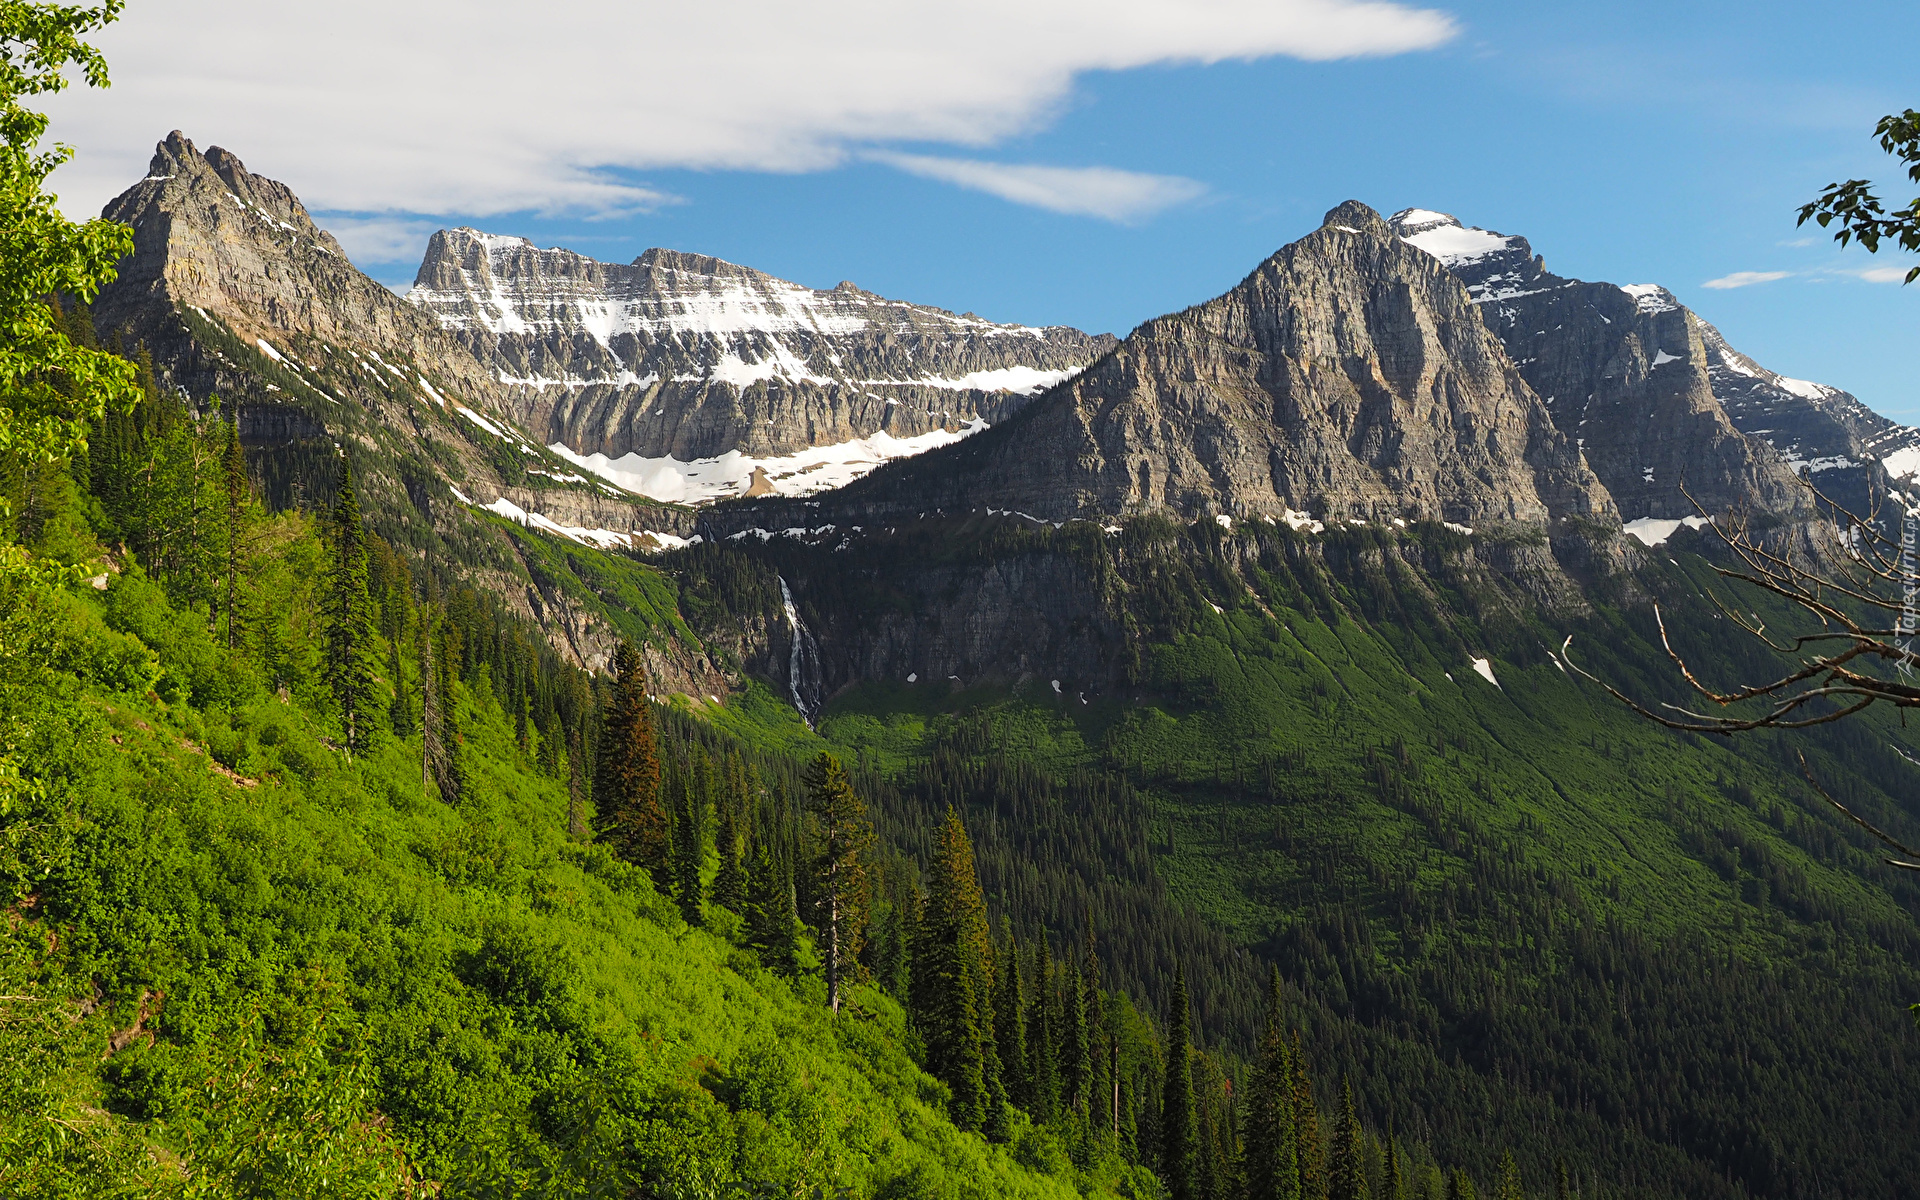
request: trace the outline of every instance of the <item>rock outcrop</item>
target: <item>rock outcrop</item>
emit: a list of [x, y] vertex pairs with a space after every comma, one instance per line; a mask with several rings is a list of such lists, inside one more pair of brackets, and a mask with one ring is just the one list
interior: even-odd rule
[[1029, 328], [887, 299], [844, 282], [830, 292], [813, 290], [716, 258], [652, 248], [628, 264], [603, 263], [578, 254], [464, 228], [435, 233], [407, 300], [463, 342], [501, 386], [517, 420], [547, 443], [562, 442], [580, 454], [692, 461], [737, 451], [754, 459], [781, 456], [883, 434], [903, 440], [980, 421], [999, 424], [1040, 391], [1100, 357], [1115, 339], [1063, 327]]
[[710, 524], [775, 528], [833, 520], [992, 507], [1053, 521], [1166, 511], [1183, 517], [1379, 523], [1433, 520], [1474, 527], [1502, 523], [1539, 527], [1568, 516], [1612, 521], [1615, 504], [1484, 324], [1469, 292], [1436, 258], [1402, 241], [1372, 209], [1351, 201], [1330, 212], [1319, 230], [1277, 252], [1236, 288], [1215, 300], [1147, 322], [1092, 368], [1041, 397], [1011, 421], [957, 445], [887, 468], [834, 496], [815, 515], [771, 502], [727, 506]]
[[1611, 492], [1624, 519], [1674, 519], [1751, 506], [1782, 518], [1803, 519], [1812, 513], [1808, 498], [1788, 467], [1766, 444], [1745, 435], [1715, 393], [1709, 342], [1719, 335], [1659, 285], [1591, 283], [1549, 273], [1526, 239], [1463, 226], [1451, 215], [1410, 208], [1391, 217], [1391, 226], [1405, 241], [1433, 255], [1465, 284], [1487, 327], [1499, 337], [1522, 375], [1545, 402], [1559, 428], [1579, 442], [1587, 462]]

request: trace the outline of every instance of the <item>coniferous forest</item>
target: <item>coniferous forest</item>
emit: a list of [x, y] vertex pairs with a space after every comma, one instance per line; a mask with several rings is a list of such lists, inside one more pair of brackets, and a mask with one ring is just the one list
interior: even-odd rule
[[[400, 439], [365, 400], [342, 405], [257, 338], [279, 381], [238, 400], [176, 384], [150, 344], [96, 317], [96, 300], [135, 245], [125, 225], [64, 219], [43, 186], [64, 154], [23, 99], [106, 76], [83, 38], [119, 12], [0, 1], [0, 728], [0, 1196], [40, 1197], [1122, 1198], [1126, 1200], [1791, 1200], [1920, 1192], [1920, 879], [1888, 862], [1882, 841], [1920, 841], [1909, 778], [1920, 742], [1895, 713], [1726, 738], [1645, 720], [1592, 680], [1670, 708], [1690, 700], [1666, 647], [1679, 643], [1717, 677], [1766, 678], [1799, 652], [1753, 635], [1793, 618], [1779, 594], [1726, 603], [1727, 545], [1681, 521], [1653, 555], [1595, 517], [1540, 531], [1420, 521], [1322, 523], [1134, 513], [1111, 524], [939, 510], [837, 541], [837, 526], [598, 543], [503, 500], [481, 506], [446, 481], [450, 451]], [[1059, 625], [1060, 678], [1026, 664], [977, 679], [850, 667], [847, 630], [987, 624], [989, 596], [1039, 596], [1025, 623]], [[523, 483], [539, 454], [464, 407], [476, 456]], [[172, 315], [239, 381], [250, 347], [182, 309]], [[878, 470], [873, 494], [899, 479], [972, 469], [962, 453]]]

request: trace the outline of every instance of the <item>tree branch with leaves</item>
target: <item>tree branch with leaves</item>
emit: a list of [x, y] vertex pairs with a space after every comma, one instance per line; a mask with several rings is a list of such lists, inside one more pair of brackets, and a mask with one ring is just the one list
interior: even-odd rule
[[[1854, 241], [1875, 254], [1884, 240], [1910, 253], [1920, 253], [1920, 197], [1889, 213], [1873, 191], [1869, 180], [1855, 179], [1828, 184], [1818, 198], [1800, 207], [1797, 225], [1803, 225], [1810, 219], [1826, 230], [1838, 222], [1833, 237], [1843, 247]], [[1912, 109], [1883, 117], [1874, 131], [1881, 148], [1904, 163], [1910, 181], [1920, 184], [1920, 111]], [[1920, 264], [1907, 271], [1903, 282], [1910, 283], [1920, 276]]]

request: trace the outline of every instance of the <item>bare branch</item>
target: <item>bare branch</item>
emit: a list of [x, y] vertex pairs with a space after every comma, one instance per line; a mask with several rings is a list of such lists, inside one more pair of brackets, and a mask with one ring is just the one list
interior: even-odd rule
[[[1882, 842], [1910, 858], [1920, 858], [1920, 852], [1915, 851], [1856, 814], [1833, 798], [1819, 783], [1812, 773], [1804, 754], [1796, 752], [1804, 775], [1811, 787], [1828, 804], [1848, 819]], [[1898, 868], [1920, 871], [1920, 863], [1899, 860], [1888, 858], [1886, 862]]]

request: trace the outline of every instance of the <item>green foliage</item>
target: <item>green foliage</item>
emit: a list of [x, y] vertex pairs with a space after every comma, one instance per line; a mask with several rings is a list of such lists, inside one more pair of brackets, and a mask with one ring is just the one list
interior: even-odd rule
[[[1876, 254], [1883, 239], [1906, 251], [1920, 253], [1920, 198], [1888, 213], [1867, 180], [1855, 179], [1827, 185], [1819, 197], [1799, 208], [1797, 226], [1812, 218], [1824, 229], [1840, 223], [1833, 236], [1843, 247], [1853, 240]], [[1874, 134], [1883, 150], [1901, 161], [1911, 182], [1920, 183], [1920, 111], [1908, 109], [1901, 113], [1887, 115], [1878, 122]], [[1904, 282], [1910, 283], [1920, 276], [1920, 265], [1908, 270]]]
[[599, 742], [599, 760], [594, 792], [599, 801], [602, 836], [626, 859], [649, 871], [659, 886], [666, 889], [670, 878], [670, 825], [661, 797], [660, 770], [645, 679], [638, 653], [630, 642], [623, 641], [616, 650], [612, 699]]
[[369, 591], [368, 536], [362, 521], [350, 460], [343, 456], [328, 528], [328, 569], [322, 607], [325, 636], [324, 679], [337, 707], [348, 755], [366, 753], [374, 743], [380, 717], [387, 706], [376, 687], [376, 675], [380, 662], [373, 601]]
[[0, 188], [0, 380], [0, 454], [29, 461], [56, 462], [85, 449], [87, 425], [110, 407], [129, 405], [135, 397], [133, 364], [71, 339], [49, 297], [65, 294], [90, 302], [101, 286], [114, 278], [114, 263], [133, 249], [132, 230], [100, 219], [77, 225], [61, 216], [43, 184], [54, 169], [73, 155], [69, 146], [38, 150], [48, 119], [22, 101], [64, 89], [71, 66], [94, 88], [108, 84], [104, 59], [80, 38], [117, 18], [121, 0], [109, 0], [98, 8], [0, 0]]

